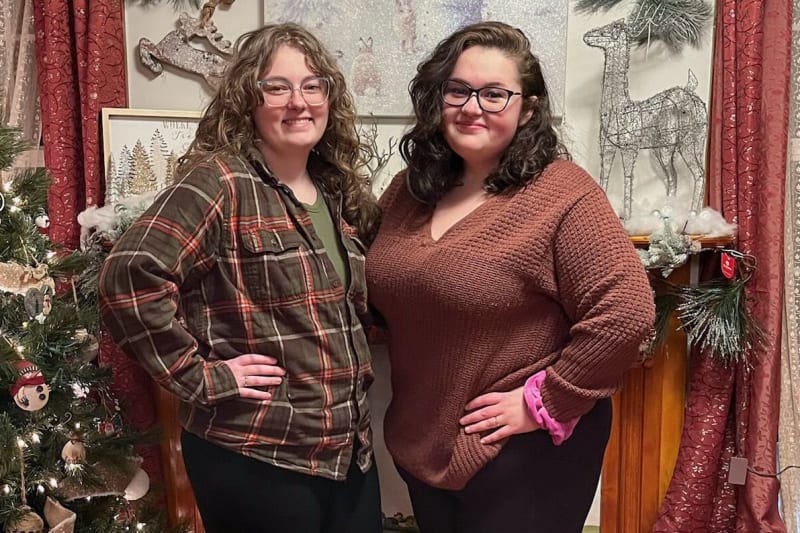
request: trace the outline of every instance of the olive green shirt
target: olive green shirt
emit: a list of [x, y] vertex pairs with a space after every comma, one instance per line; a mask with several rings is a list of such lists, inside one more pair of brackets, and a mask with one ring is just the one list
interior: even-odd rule
[[346, 262], [346, 252], [343, 247], [329, 210], [324, 200], [322, 192], [317, 188], [317, 199], [313, 205], [303, 203], [310, 216], [314, 229], [323, 244], [329, 258], [333, 264], [335, 270], [345, 288], [349, 287], [349, 272]]

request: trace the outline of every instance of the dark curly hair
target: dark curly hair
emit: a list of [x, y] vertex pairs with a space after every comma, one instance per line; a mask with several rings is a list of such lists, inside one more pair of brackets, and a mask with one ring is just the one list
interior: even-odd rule
[[259, 78], [269, 67], [276, 51], [283, 45], [289, 45], [303, 51], [310, 70], [331, 80], [329, 100], [329, 119], [324, 133], [309, 159], [313, 179], [329, 194], [343, 193], [343, 218], [357, 228], [362, 238], [370, 242], [377, 230], [379, 219], [379, 209], [370, 188], [366, 164], [371, 154], [370, 147], [359, 138], [354, 102], [334, 57], [313, 34], [301, 26], [293, 23], [268, 25], [242, 35], [236, 42], [235, 53], [215, 95], [200, 120], [195, 138], [186, 154], [180, 160], [181, 175], [187, 173], [196, 165], [209, 160], [219, 154], [241, 155], [251, 147], [258, 138], [253, 117], [255, 109], [264, 103], [263, 93], [257, 84]]
[[479, 46], [500, 50], [517, 63], [522, 87], [523, 111], [534, 110], [532, 118], [518, 130], [502, 157], [498, 166], [485, 180], [484, 189], [493, 194], [520, 188], [534, 181], [545, 167], [557, 158], [570, 158], [555, 129], [546, 82], [543, 77], [539, 60], [531, 51], [530, 42], [522, 31], [500, 22], [481, 22], [464, 27], [439, 43], [433, 52], [418, 66], [416, 75], [408, 86], [415, 113], [415, 125], [401, 138], [400, 151], [408, 167], [406, 182], [412, 195], [420, 201], [429, 204], [434, 204], [450, 190], [459, 184], [464, 161], [446, 143], [441, 127], [443, 103], [440, 92], [442, 84], [449, 78], [461, 53], [470, 47]]

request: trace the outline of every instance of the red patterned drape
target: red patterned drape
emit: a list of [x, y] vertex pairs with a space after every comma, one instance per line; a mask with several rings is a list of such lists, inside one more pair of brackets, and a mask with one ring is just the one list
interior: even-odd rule
[[37, 0], [34, 4], [37, 58], [43, 125], [45, 163], [53, 178], [49, 196], [50, 236], [53, 241], [71, 248], [78, 247], [79, 229], [76, 220], [77, 214], [88, 206], [101, 203], [103, 191], [99, 132], [101, 107], [123, 107], [127, 105], [124, 41], [122, 19], [123, 9], [121, 0]]
[[727, 471], [731, 455], [746, 456], [750, 467], [761, 472], [775, 472], [778, 422], [781, 318], [783, 275], [783, 215], [788, 116], [788, 96], [790, 69], [792, 0], [718, 0], [710, 132], [711, 140], [709, 182], [711, 205], [738, 224], [738, 249], [756, 256], [759, 266], [747, 289], [749, 309], [768, 334], [770, 345], [751, 370], [742, 366], [728, 369], [697, 353], [692, 370], [682, 441], [675, 472], [653, 532], [786, 532], [778, 511], [778, 484], [775, 479], [748, 474], [744, 488], [727, 485]]
[[[34, 7], [38, 76], [41, 102], [45, 163], [53, 179], [49, 193], [50, 239], [73, 250], [79, 243], [79, 228], [76, 217], [85, 208], [102, 202], [104, 192], [100, 135], [100, 112], [103, 107], [123, 107], [127, 106], [123, 12], [123, 0], [35, 0]], [[113, 390], [125, 405], [128, 418], [140, 429], [152, 427], [156, 419], [149, 379], [141, 368], [120, 354], [109, 341], [105, 340], [101, 343], [100, 363], [114, 368]], [[145, 459], [144, 467], [155, 482], [162, 479], [158, 448], [151, 446], [140, 450]]]

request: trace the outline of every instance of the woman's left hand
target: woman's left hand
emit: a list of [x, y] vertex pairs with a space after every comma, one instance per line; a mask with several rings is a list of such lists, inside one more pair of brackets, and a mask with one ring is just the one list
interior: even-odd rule
[[513, 435], [537, 430], [539, 427], [529, 413], [523, 394], [524, 387], [520, 387], [511, 391], [503, 393], [489, 393], [475, 398], [466, 405], [466, 411], [473, 411], [459, 420], [460, 424], [465, 427], [465, 433], [471, 433], [495, 430], [481, 439], [481, 444], [491, 444]]

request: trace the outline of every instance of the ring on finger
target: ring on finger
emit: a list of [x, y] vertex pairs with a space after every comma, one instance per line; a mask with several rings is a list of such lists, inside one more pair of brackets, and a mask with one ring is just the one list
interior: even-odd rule
[[243, 382], [243, 386], [246, 387], [247, 387], [247, 380], [248, 376], [244, 376]]
[[499, 425], [498, 419], [497, 416], [493, 416], [492, 419], [493, 427], [498, 427]]

